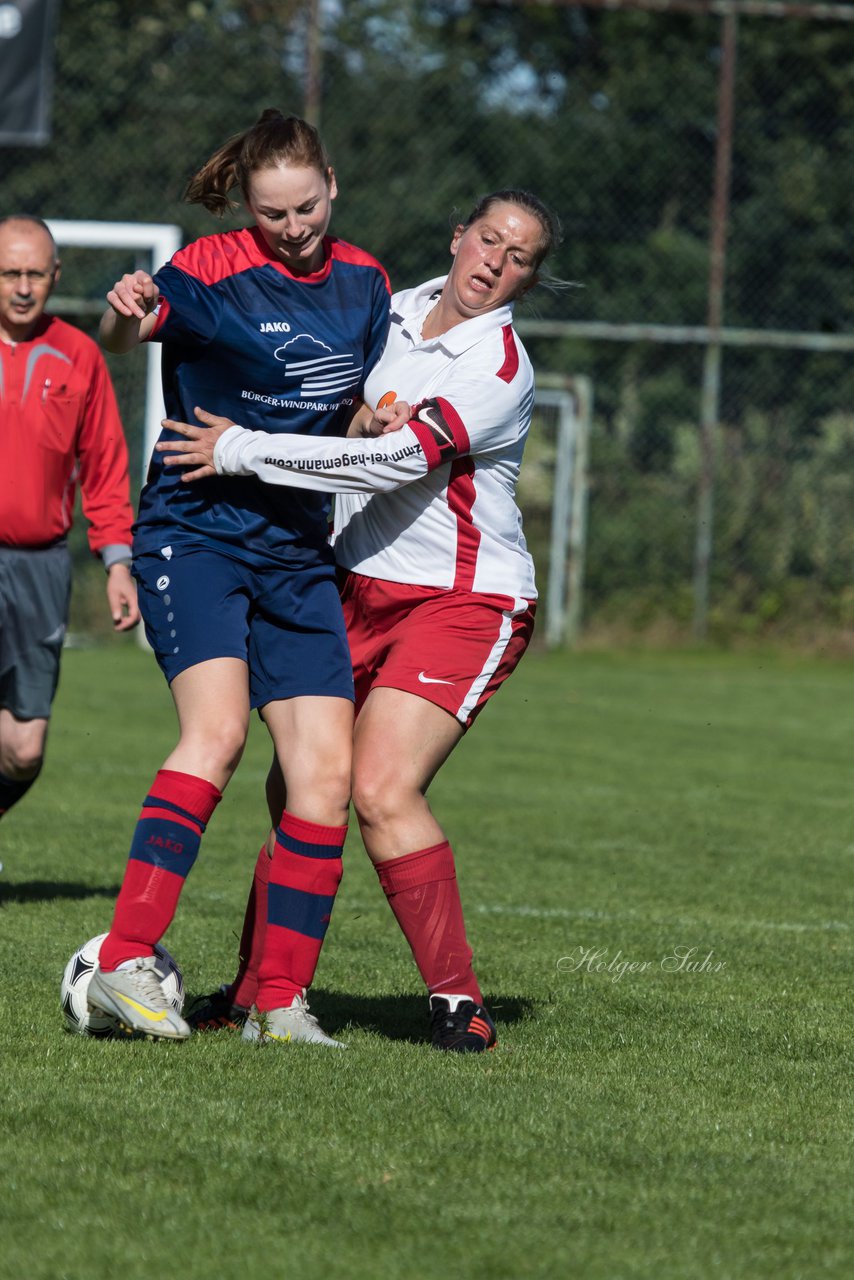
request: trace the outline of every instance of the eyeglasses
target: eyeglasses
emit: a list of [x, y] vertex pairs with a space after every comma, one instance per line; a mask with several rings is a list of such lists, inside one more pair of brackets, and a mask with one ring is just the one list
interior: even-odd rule
[[24, 277], [32, 284], [36, 285], [43, 284], [53, 279], [55, 272], [55, 268], [48, 272], [37, 270], [11, 270], [0, 270], [0, 281], [6, 284], [15, 284], [20, 278]]

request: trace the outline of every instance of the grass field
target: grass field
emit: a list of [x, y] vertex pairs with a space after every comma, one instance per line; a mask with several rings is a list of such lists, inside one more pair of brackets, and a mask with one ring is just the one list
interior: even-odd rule
[[[57, 997], [60, 972], [76, 945], [107, 927], [136, 811], [173, 737], [172, 709], [152, 659], [131, 643], [66, 653], [46, 767], [36, 789], [0, 826], [0, 1065], [0, 1276], [5, 1280], [104, 1280], [310, 1277], [355, 1280], [580, 1277], [584, 1280], [848, 1277], [852, 1263], [852, 865], [854, 850], [850, 666], [769, 655], [530, 655], [433, 787], [433, 805], [455, 842], [478, 971], [500, 1027], [494, 1054], [456, 1059], [429, 1049], [420, 982], [355, 834], [348, 840], [345, 876], [312, 999], [326, 1029], [348, 1041], [349, 1051], [253, 1049], [225, 1032], [178, 1045], [92, 1041], [64, 1033]], [[167, 941], [193, 994], [230, 977], [248, 878], [266, 824], [262, 788], [269, 750], [257, 724], [244, 760], [210, 828]]]

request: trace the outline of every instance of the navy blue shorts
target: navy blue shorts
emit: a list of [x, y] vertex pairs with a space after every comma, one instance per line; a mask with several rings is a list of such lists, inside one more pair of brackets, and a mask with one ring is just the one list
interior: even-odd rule
[[194, 665], [216, 658], [234, 657], [248, 662], [251, 707], [262, 707], [269, 702], [299, 696], [335, 696], [353, 700], [353, 675], [333, 564], [318, 563], [290, 570], [268, 566], [259, 570], [215, 551], [175, 547], [169, 561], [160, 552], [136, 556], [133, 566], [147, 638], [168, 681]]

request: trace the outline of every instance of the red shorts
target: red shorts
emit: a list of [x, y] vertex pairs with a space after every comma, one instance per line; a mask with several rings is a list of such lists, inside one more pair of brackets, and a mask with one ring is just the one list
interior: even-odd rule
[[535, 602], [499, 595], [401, 584], [343, 571], [341, 595], [353, 666], [357, 714], [372, 687], [390, 687], [417, 695], [443, 708], [467, 727], [516, 666], [527, 647], [533, 631]]

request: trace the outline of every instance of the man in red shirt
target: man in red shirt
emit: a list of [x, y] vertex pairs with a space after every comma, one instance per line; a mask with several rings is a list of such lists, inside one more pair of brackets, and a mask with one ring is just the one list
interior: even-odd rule
[[91, 550], [101, 556], [107, 575], [107, 597], [115, 631], [127, 631], [139, 621], [135, 584], [130, 572], [132, 509], [130, 500], [127, 447], [109, 374], [97, 344], [70, 324], [45, 314], [45, 306], [61, 272], [55, 243], [46, 223], [27, 214], [0, 219], [0, 818], [28, 791], [42, 766], [50, 710], [57, 685], [70, 596], [71, 566], [67, 542], [79, 482]]

